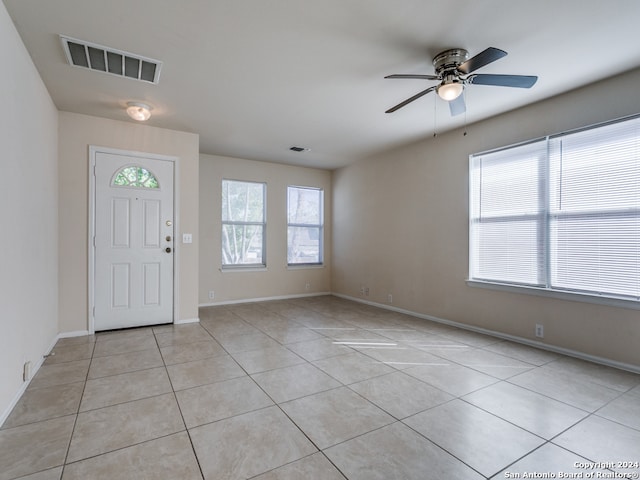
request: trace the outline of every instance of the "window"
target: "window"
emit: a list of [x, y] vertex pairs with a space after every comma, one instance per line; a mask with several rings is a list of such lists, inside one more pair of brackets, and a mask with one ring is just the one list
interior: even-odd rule
[[288, 191], [288, 265], [313, 264], [322, 264], [323, 260], [323, 190], [316, 188], [289, 186]]
[[516, 285], [526, 285], [554, 291], [575, 292], [640, 301], [640, 116], [578, 131], [553, 136], [528, 144], [470, 156], [470, 279], [475, 280]]
[[114, 177], [112, 184], [115, 186], [131, 187], [144, 188], [157, 189], [159, 188], [159, 184], [155, 176], [148, 170], [139, 166], [130, 166], [122, 168]]
[[265, 203], [266, 185], [262, 183], [222, 180], [222, 267], [247, 267], [266, 266], [265, 255], [265, 236], [266, 226]]

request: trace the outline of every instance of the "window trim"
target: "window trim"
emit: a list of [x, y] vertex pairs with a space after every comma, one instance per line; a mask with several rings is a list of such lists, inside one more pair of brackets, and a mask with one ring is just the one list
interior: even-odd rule
[[245, 226], [250, 225], [262, 227], [262, 262], [249, 264], [225, 264], [223, 261], [222, 250], [220, 251], [221, 255], [221, 271], [263, 271], [267, 269], [267, 251], [266, 247], [267, 229], [267, 183], [258, 181], [233, 179], [229, 178], [222, 178], [221, 188], [225, 181], [231, 182], [257, 184], [263, 186], [262, 196], [263, 198], [263, 222], [248, 222], [228, 221], [222, 220], [222, 211], [221, 214], [221, 228], [220, 232], [221, 238], [221, 248], [223, 244], [222, 240], [224, 225], [234, 225]]
[[[286, 242], [287, 256], [287, 269], [315, 268], [324, 267], [324, 203], [325, 199], [324, 190], [322, 187], [316, 187], [296, 185], [288, 185], [286, 190], [287, 198], [286, 214], [287, 218], [287, 238]], [[319, 208], [320, 224], [289, 223], [289, 192], [290, 188], [318, 191], [320, 194], [320, 203]], [[289, 244], [289, 234], [288, 232], [290, 227], [297, 228], [318, 228], [319, 232], [319, 245], [318, 262], [290, 263], [288, 254]]]
[[[602, 293], [566, 288], [555, 288], [551, 286], [551, 243], [550, 226], [553, 218], [565, 216], [582, 217], [601, 215], [603, 211], [582, 211], [562, 213], [552, 212], [550, 206], [551, 196], [549, 192], [549, 184], [550, 166], [548, 150], [552, 140], [573, 134], [591, 130], [628, 121], [640, 119], [640, 113], [608, 121], [561, 132], [498, 148], [488, 150], [469, 155], [468, 198], [469, 235], [468, 240], [468, 272], [466, 284], [472, 287], [574, 301], [631, 309], [640, 310], [640, 297]], [[545, 204], [543, 209], [538, 216], [542, 216], [544, 240], [544, 254], [545, 258], [544, 267], [545, 272], [544, 285], [539, 285], [511, 283], [472, 277], [474, 266], [474, 209], [473, 183], [472, 179], [474, 157], [482, 156], [528, 145], [540, 141], [547, 141], [547, 158], [543, 160], [542, 167], [546, 169], [544, 185], [541, 185], [541, 195]], [[623, 215], [631, 211], [617, 209], [606, 212], [609, 215]]]

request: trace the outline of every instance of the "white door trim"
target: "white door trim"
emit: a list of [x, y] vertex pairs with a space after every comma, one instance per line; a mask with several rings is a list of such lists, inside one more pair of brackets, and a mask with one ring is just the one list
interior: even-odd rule
[[179, 274], [180, 258], [179, 225], [180, 221], [179, 208], [179, 157], [170, 156], [90, 145], [89, 149], [88, 190], [88, 205], [89, 209], [88, 228], [88, 276], [87, 280], [88, 290], [88, 334], [95, 334], [95, 318], [94, 314], [95, 300], [95, 246], [94, 242], [95, 232], [95, 196], [96, 192], [95, 177], [96, 153], [102, 153], [169, 161], [174, 162], [174, 235], [176, 240], [174, 244], [173, 293], [173, 322], [178, 324], [179, 314]]

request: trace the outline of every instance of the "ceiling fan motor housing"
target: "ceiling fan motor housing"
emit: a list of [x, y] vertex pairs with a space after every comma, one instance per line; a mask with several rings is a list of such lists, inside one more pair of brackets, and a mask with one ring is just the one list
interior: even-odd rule
[[437, 74], [442, 75], [456, 70], [458, 66], [468, 60], [468, 53], [465, 49], [457, 48], [447, 50], [440, 53], [433, 58], [433, 65]]

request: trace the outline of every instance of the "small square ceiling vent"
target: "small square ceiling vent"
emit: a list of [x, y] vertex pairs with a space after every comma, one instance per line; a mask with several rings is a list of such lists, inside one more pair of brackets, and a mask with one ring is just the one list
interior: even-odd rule
[[149, 58], [99, 45], [60, 35], [64, 51], [69, 64], [75, 66], [132, 79], [157, 84], [159, 80], [162, 62]]

